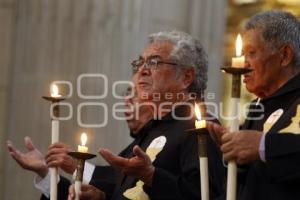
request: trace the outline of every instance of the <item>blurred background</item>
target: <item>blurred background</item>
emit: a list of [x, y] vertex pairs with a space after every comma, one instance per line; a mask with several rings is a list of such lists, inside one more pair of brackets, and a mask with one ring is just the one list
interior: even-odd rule
[[[220, 67], [230, 65], [231, 59], [235, 54], [235, 38], [246, 19], [258, 12], [271, 9], [283, 9], [300, 16], [300, 0], [144, 0], [0, 0], [0, 152], [0, 199], [9, 200], [28, 200], [39, 199], [40, 193], [33, 185], [33, 173], [22, 170], [8, 154], [5, 143], [7, 139], [12, 140], [17, 147], [24, 151], [24, 136], [30, 136], [38, 148], [45, 154], [51, 140], [51, 125], [49, 112], [50, 104], [42, 99], [43, 95], [49, 94], [49, 88], [52, 81], [59, 80], [68, 81], [73, 84], [73, 96], [64, 102], [72, 104], [73, 115], [71, 119], [61, 122], [60, 133], [60, 141], [70, 144], [75, 150], [79, 144], [80, 133], [84, 131], [88, 134], [88, 141], [89, 151], [95, 153], [99, 147], [108, 148], [117, 153], [130, 143], [131, 139], [125, 121], [115, 120], [110, 113], [114, 103], [120, 101], [112, 96], [112, 85], [119, 80], [129, 80], [131, 73], [130, 62], [140, 54], [147, 41], [147, 35], [154, 32], [165, 30], [179, 30], [187, 32], [200, 39], [209, 56], [208, 88], [206, 98], [210, 101], [218, 103], [223, 102], [222, 112], [227, 113], [230, 108], [227, 106], [230, 93], [231, 78], [220, 72]], [[108, 79], [108, 95], [102, 99], [85, 99], [79, 98], [76, 89], [77, 79], [80, 74], [105, 74]], [[77, 122], [77, 108], [79, 104], [88, 102], [93, 103], [103, 103], [107, 105], [109, 113], [106, 126], [99, 128], [90, 128], [80, 127]], [[96, 77], [82, 79], [81, 92], [86, 95], [101, 95], [104, 90], [104, 84], [102, 80]], [[81, 121], [88, 124], [102, 123], [103, 119], [103, 111], [102, 107], [85, 106], [80, 116]], [[242, 95], [242, 102], [250, 101], [253, 97], [243, 90]], [[91, 162], [98, 164], [105, 163], [98, 157]], [[68, 115], [69, 109], [63, 108], [63, 115]]]

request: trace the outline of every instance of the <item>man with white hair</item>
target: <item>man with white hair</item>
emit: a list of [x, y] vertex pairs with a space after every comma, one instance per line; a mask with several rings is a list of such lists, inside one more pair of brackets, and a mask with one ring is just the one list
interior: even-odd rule
[[[120, 174], [112, 198], [116, 200], [131, 199], [155, 200], [160, 199], [200, 199], [200, 181], [197, 136], [186, 132], [187, 130], [195, 128], [195, 123], [193, 104], [190, 100], [193, 93], [201, 99], [206, 87], [207, 73], [207, 60], [206, 55], [199, 41], [184, 32], [171, 31], [173, 32], [160, 32], [150, 36], [148, 44], [139, 58], [132, 62], [133, 72], [136, 76], [136, 87], [139, 98], [144, 103], [152, 104], [154, 119], [149, 122], [141, 135], [143, 136], [129, 147], [127, 152], [123, 157], [112, 154], [109, 150], [101, 149], [99, 153], [112, 166], [120, 170]], [[224, 171], [219, 151], [212, 140], [208, 138], [207, 150], [208, 154], [210, 199], [220, 199], [223, 193], [222, 187], [223, 183]], [[85, 185], [82, 194], [85, 199], [104, 199], [105, 195], [95, 197], [95, 190]], [[74, 199], [74, 186], [71, 186], [69, 195], [69, 199]]]
[[221, 148], [225, 161], [233, 160], [242, 165], [238, 175], [238, 200], [266, 200], [299, 199], [300, 195], [300, 128], [299, 124], [300, 120], [300, 31], [300, 24], [296, 17], [287, 12], [279, 11], [267, 11], [254, 16], [246, 23], [243, 35], [243, 41], [244, 45], [243, 50], [246, 58], [245, 67], [254, 70], [250, 73], [245, 75], [244, 82], [248, 91], [254, 94], [258, 97], [250, 107], [247, 119], [242, 129], [235, 134], [229, 133], [218, 125], [214, 125], [210, 126], [211, 132], [219, 143], [221, 143]]

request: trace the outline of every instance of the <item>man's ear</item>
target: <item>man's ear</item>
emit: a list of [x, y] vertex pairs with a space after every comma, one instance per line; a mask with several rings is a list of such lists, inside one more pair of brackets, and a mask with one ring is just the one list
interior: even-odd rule
[[281, 65], [285, 67], [286, 66], [290, 65], [293, 60], [294, 56], [294, 52], [295, 52], [293, 47], [289, 44], [286, 45], [285, 45], [280, 49], [280, 53]]
[[195, 68], [190, 67], [188, 68], [184, 68], [183, 71], [182, 81], [183, 85], [183, 89], [187, 89], [192, 83], [194, 80], [196, 76], [196, 73]]

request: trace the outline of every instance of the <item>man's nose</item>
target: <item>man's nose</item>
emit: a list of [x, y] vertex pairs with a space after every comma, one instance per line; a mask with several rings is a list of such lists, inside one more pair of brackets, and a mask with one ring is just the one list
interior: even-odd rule
[[146, 64], [144, 64], [138, 69], [138, 73], [141, 75], [146, 76], [151, 74], [151, 72], [150, 68], [146, 67]]
[[244, 67], [246, 68], [250, 68], [250, 64], [247, 58], [247, 57], [246, 55], [245, 60]]

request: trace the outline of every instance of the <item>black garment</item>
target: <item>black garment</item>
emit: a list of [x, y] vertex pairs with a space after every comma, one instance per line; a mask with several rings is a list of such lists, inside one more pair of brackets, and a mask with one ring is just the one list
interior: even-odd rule
[[[113, 190], [114, 190], [116, 181], [116, 171], [113, 167], [109, 166], [95, 166], [95, 167], [91, 180], [89, 184], [94, 186], [98, 188], [106, 194], [106, 198], [109, 199], [111, 198]], [[69, 180], [62, 176], [60, 176], [60, 180], [57, 187], [58, 188], [57, 199], [60, 200], [67, 200], [68, 196], [68, 190], [71, 183]], [[43, 193], [40, 199], [41, 200], [50, 200]]]
[[[151, 200], [156, 200], [161, 199], [165, 200], [170, 199], [185, 199], [187, 200], [200, 199], [200, 193], [199, 162], [197, 152], [197, 137], [194, 135], [186, 133], [186, 130], [194, 128], [194, 124], [195, 120], [177, 120], [172, 117], [172, 113], [170, 113], [160, 120], [153, 120], [149, 122], [139, 135], [139, 136], [124, 152], [124, 157], [132, 157], [132, 147], [137, 144], [145, 151], [146, 149], [154, 139], [160, 136], [165, 136], [167, 141], [162, 151], [157, 156], [153, 164], [155, 167], [155, 171], [153, 179], [152, 186], [150, 187], [144, 185], [144, 191], [147, 193]], [[220, 152], [211, 139], [209, 138], [208, 142], [210, 195], [210, 199], [215, 199], [220, 198], [223, 193], [222, 187], [223, 185], [223, 179], [225, 170], [222, 164]], [[112, 200], [117, 200], [126, 199], [123, 195], [124, 191], [135, 186], [137, 179], [130, 177], [120, 175]], [[188, 106], [181, 106], [175, 109], [175, 115], [180, 117], [187, 116], [192, 112]]]
[[[277, 133], [282, 129], [288, 126], [291, 122], [291, 118], [295, 115], [297, 106], [300, 102], [300, 73], [290, 80], [282, 87], [271, 96], [261, 100], [261, 104], [264, 106], [264, 117], [260, 120], [246, 120], [243, 129], [263, 131], [263, 125], [269, 116], [275, 111], [281, 108], [285, 111], [278, 120], [267, 133], [265, 140], [265, 148], [266, 162], [257, 161], [245, 167], [239, 174], [238, 181], [239, 181], [238, 198], [240, 200], [296, 200], [300, 199], [300, 135], [296, 135], [291, 133]], [[259, 115], [259, 113], [251, 113], [247, 116], [254, 117]]]
[[[60, 179], [59, 184], [58, 182], [57, 193], [57, 199], [60, 200], [66, 200], [68, 196], [68, 190], [70, 185], [70, 181], [67, 179], [61, 176]], [[51, 198], [48, 198], [44, 195], [42, 195], [40, 199], [41, 200], [48, 200]]]
[[[185, 199], [187, 200], [200, 199], [200, 188], [199, 165], [197, 150], [197, 136], [186, 133], [186, 130], [194, 128], [195, 119], [189, 120], [177, 120], [172, 117], [171, 112], [160, 120], [152, 120], [145, 125], [131, 144], [118, 155], [129, 158], [133, 156], [132, 151], [134, 145], [139, 145], [145, 151], [152, 141], [159, 136], [165, 136], [167, 140], [163, 150], [157, 156], [153, 164], [155, 167], [155, 172], [153, 178], [153, 182], [151, 187], [144, 186], [144, 190], [149, 196], [151, 200], [176, 200]], [[127, 176], [122, 175], [111, 167], [107, 167], [104, 172], [102, 166], [97, 166], [90, 183], [105, 192], [107, 199], [118, 200], [127, 199], [122, 195], [126, 190], [135, 186], [137, 179]], [[209, 137], [208, 142], [208, 153], [210, 196], [211, 200], [223, 199], [223, 192], [225, 169], [222, 164], [221, 154], [213, 141]], [[175, 116], [182, 117], [190, 116], [191, 111], [188, 106], [180, 106], [174, 112]], [[58, 193], [64, 196], [58, 196], [58, 200], [63, 200], [68, 198], [64, 193]], [[66, 188], [66, 183], [61, 181], [57, 187]], [[112, 197], [112, 191], [114, 191]]]

